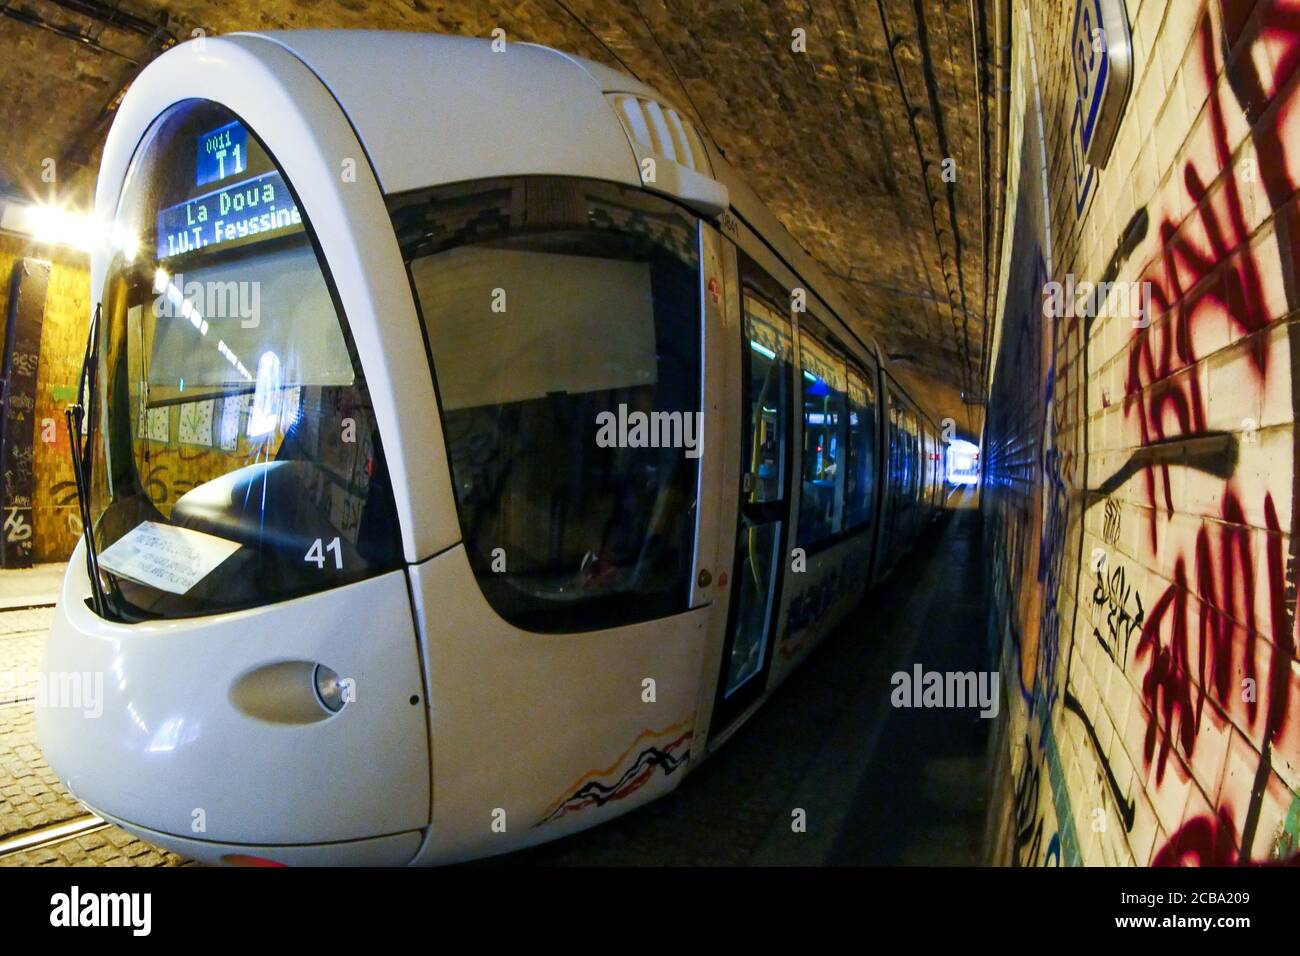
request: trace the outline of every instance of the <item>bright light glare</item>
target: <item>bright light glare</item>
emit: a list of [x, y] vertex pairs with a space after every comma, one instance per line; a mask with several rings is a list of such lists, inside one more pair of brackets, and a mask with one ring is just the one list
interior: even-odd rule
[[273, 432], [279, 419], [280, 391], [282, 386], [281, 365], [279, 357], [273, 351], [265, 351], [259, 359], [255, 390], [248, 420], [247, 432], [248, 438], [257, 438]]
[[84, 213], [55, 204], [34, 203], [24, 208], [22, 229], [38, 243], [52, 245], [61, 245], [89, 252], [105, 247], [122, 253], [128, 262], [134, 261], [140, 250], [140, 239], [119, 223], [105, 224], [90, 214]]
[[92, 217], [54, 205], [34, 204], [26, 208], [27, 230], [36, 241], [43, 244], [56, 244], [69, 246], [90, 252], [100, 241], [101, 233]]
[[956, 439], [949, 443], [947, 451], [947, 477], [950, 484], [957, 485], [976, 485], [979, 481], [978, 445], [961, 439]]
[[120, 223], [114, 222], [109, 230], [109, 244], [113, 249], [121, 251], [125, 259], [129, 263], [134, 262], [140, 250], [140, 240], [138, 236], [124, 228]]

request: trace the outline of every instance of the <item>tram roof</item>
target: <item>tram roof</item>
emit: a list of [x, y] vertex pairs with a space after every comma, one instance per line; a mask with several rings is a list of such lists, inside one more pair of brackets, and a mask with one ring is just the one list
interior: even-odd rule
[[[308, 30], [249, 33], [281, 45], [316, 74], [342, 108], [366, 150], [384, 193], [393, 194], [438, 184], [509, 175], [566, 175], [642, 185], [635, 151], [608, 97], [615, 94], [632, 94], [688, 115], [663, 94], [629, 75], [588, 59], [532, 43], [508, 42], [499, 53], [487, 38], [384, 31]], [[732, 208], [798, 273], [845, 324], [852, 313], [833, 291], [822, 271], [713, 144], [704, 137], [713, 178], [727, 188]], [[431, 155], [429, 143], [439, 144]]]

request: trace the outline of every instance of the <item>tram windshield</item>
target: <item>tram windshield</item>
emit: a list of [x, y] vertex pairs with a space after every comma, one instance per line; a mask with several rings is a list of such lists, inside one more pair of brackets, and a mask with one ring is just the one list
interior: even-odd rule
[[431, 351], [465, 546], [481, 590], [498, 614], [522, 629], [542, 632], [587, 631], [646, 620], [687, 610], [691, 590], [700, 436], [700, 287], [697, 220], [674, 204], [637, 189], [573, 179], [527, 177], [446, 187], [392, 199], [395, 227], [409, 270]]
[[99, 560], [116, 612], [125, 618], [194, 615], [257, 605], [331, 587], [400, 565], [401, 555], [391, 488], [368, 390], [340, 306], [302, 210], [282, 170], [241, 120], [217, 104], [193, 100], [173, 106], [151, 126], [131, 163], [113, 230], [115, 249], [103, 289], [89, 433], [90, 507]]

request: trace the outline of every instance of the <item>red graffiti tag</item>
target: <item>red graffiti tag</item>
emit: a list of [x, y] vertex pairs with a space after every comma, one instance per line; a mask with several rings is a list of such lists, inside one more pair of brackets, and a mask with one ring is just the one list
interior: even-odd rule
[[1196, 865], [1201, 866], [1230, 866], [1236, 862], [1236, 828], [1227, 807], [1219, 807], [1217, 817], [1203, 816], [1188, 820], [1152, 858], [1151, 865], [1161, 867]]
[[[1253, 40], [1237, 43], [1250, 26], [1253, 4], [1223, 0], [1227, 83], [1215, 85], [1222, 65], [1208, 12], [1198, 25], [1200, 67], [1208, 94], [1205, 122], [1191, 138], [1180, 178], [1189, 212], [1179, 220], [1163, 211], [1156, 232], [1158, 249], [1142, 278], [1152, 284], [1150, 326], [1135, 331], [1130, 349], [1123, 407], [1126, 420], [1135, 418], [1143, 448], [1207, 433], [1206, 395], [1193, 368], [1205, 352], [1245, 338], [1242, 365], [1262, 396], [1269, 371], [1268, 336], [1260, 333], [1289, 308], [1276, 302], [1278, 281], [1266, 286], [1260, 247], [1250, 244], [1257, 220], [1248, 209], [1250, 179], [1234, 170], [1228, 108], [1240, 109], [1251, 128], [1260, 177], [1271, 210], [1281, 209], [1296, 193], [1280, 131], [1300, 102], [1295, 90], [1300, 83], [1300, 9], [1280, 4], [1260, 9]], [[1286, 565], [1277, 510], [1272, 492], [1263, 492], [1264, 562], [1259, 574], [1247, 517], [1235, 478], [1226, 478], [1216, 521], [1202, 523], [1192, 550], [1175, 550], [1171, 584], [1161, 593], [1145, 623], [1134, 657], [1147, 665], [1141, 689], [1149, 713], [1142, 754], [1160, 786], [1173, 748], [1189, 759], [1194, 752], [1207, 697], [1247, 729], [1261, 749], [1278, 743], [1287, 719], [1295, 645], [1287, 604]], [[1214, 816], [1188, 820], [1153, 857], [1154, 865], [1232, 863], [1239, 837], [1229, 809], [1221, 805]], [[1158, 554], [1158, 525], [1176, 510], [1169, 463], [1141, 469], [1149, 510], [1150, 554]], [[1300, 218], [1293, 203], [1277, 215], [1278, 247], [1293, 253], [1267, 264], [1270, 277], [1294, 278], [1300, 271]], [[1256, 696], [1241, 689], [1258, 684], [1259, 625], [1266, 625], [1273, 644], [1266, 680]], [[1250, 45], [1266, 45], [1274, 67], [1271, 75], [1262, 74]], [[1258, 588], [1267, 588], [1267, 621], [1256, 621]], [[1225, 322], [1229, 342], [1217, 340]]]

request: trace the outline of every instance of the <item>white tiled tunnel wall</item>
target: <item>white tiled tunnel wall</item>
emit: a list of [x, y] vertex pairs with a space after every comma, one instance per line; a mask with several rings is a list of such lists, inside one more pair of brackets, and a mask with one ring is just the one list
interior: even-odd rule
[[[1295, 468], [1293, 367], [1300, 352], [1300, 204], [1300, 2], [1290, 0], [1127, 0], [1134, 58], [1132, 88], [1110, 156], [1081, 212], [1076, 211], [1070, 136], [1076, 93], [1068, 50], [1075, 4], [1044, 0], [1013, 2], [1012, 110], [1006, 248], [986, 443], [990, 476], [985, 501], [994, 594], [993, 637], [1002, 643], [1013, 779], [1003, 802], [1000, 857], [1024, 864], [1220, 864], [1291, 857], [1300, 834], [1300, 668], [1296, 661]], [[1148, 328], [1126, 316], [1057, 318], [1045, 315], [1033, 281], [1015, 281], [1034, 265], [1029, 242], [1041, 251], [1043, 278], [1097, 282], [1117, 256], [1116, 280], [1150, 282], [1153, 304]], [[1139, 210], [1147, 212], [1146, 236], [1125, 255], [1120, 238]]]

